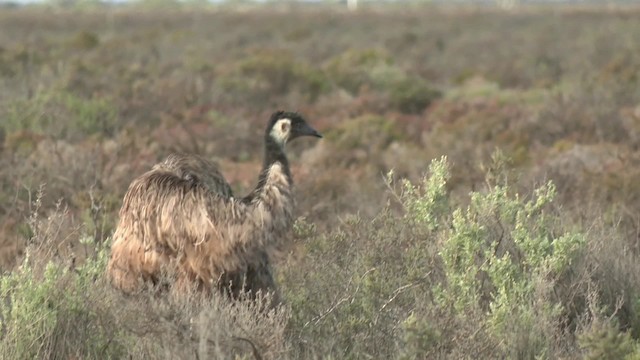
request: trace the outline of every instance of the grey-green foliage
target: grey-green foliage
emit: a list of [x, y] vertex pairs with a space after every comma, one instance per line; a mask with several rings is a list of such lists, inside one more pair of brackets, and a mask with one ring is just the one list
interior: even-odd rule
[[383, 50], [373, 48], [360, 50], [349, 50], [332, 58], [325, 67], [325, 74], [339, 87], [354, 95], [358, 94], [365, 88], [375, 90], [389, 95], [389, 106], [404, 113], [420, 113], [433, 101], [441, 96], [440, 92], [432, 87], [426, 80], [419, 77], [395, 63], [393, 58], [390, 54]]
[[103, 247], [98, 247], [95, 256], [88, 258], [83, 265], [75, 269], [70, 269], [59, 262], [51, 261], [42, 266], [28, 248], [26, 257], [18, 269], [0, 277], [0, 295], [4, 301], [0, 305], [3, 336], [0, 342], [0, 358], [10, 359], [61, 358], [72, 356], [80, 356], [84, 358], [117, 358], [123, 350], [112, 338], [117, 335], [109, 331], [107, 327], [100, 327], [99, 315], [89, 303], [90, 290], [106, 265], [107, 252]]
[[[497, 173], [488, 174], [487, 188], [469, 193], [468, 197], [452, 196], [446, 183], [450, 177], [448, 160], [443, 157], [432, 162], [426, 175], [419, 181], [393, 180], [393, 172], [387, 176], [387, 184], [403, 208], [401, 215], [389, 207], [370, 220], [357, 216], [346, 218], [338, 229], [327, 235], [304, 231], [306, 256], [305, 269], [295, 264], [295, 272], [285, 272], [281, 278], [294, 315], [292, 328], [297, 329], [303, 344], [315, 344], [309, 351], [319, 352], [317, 341], [323, 341], [322, 353], [342, 358], [355, 358], [365, 356], [413, 358], [456, 358], [483, 349], [485, 357], [529, 358], [552, 357], [567, 349], [555, 347], [563, 333], [560, 316], [567, 300], [554, 295], [555, 286], [584, 248], [585, 237], [582, 233], [569, 232], [559, 220], [562, 216], [553, 205], [555, 186], [551, 183], [543, 184], [529, 196], [517, 195], [507, 183], [508, 177]], [[299, 224], [298, 229], [308, 229]]]
[[44, 356], [44, 350], [40, 347], [42, 339], [51, 334], [56, 325], [57, 315], [53, 298], [57, 297], [56, 281], [57, 275], [55, 274], [58, 269], [53, 266], [47, 266], [41, 282], [34, 278], [33, 271], [26, 260], [25, 265], [18, 270], [2, 278], [0, 282], [0, 294], [5, 301], [0, 309], [0, 313], [2, 317], [2, 326], [5, 332], [1, 351], [3, 355], [11, 354], [19, 358], [35, 358]]
[[112, 134], [118, 126], [117, 109], [105, 98], [93, 98], [87, 99], [72, 93], [63, 91], [53, 91], [39, 94], [28, 100], [17, 100], [7, 104], [4, 111], [2, 127], [9, 133], [21, 130], [27, 130], [61, 138], [69, 138], [97, 134]]
[[[402, 179], [402, 185], [399, 197], [406, 210], [406, 218], [426, 227], [431, 231], [436, 230], [441, 223], [439, 218], [449, 210], [449, 202], [448, 193], [446, 188], [447, 182], [450, 178], [449, 167], [446, 156], [433, 161], [430, 166], [428, 175], [423, 177], [422, 182], [417, 185], [406, 179]], [[387, 177], [387, 181], [391, 186], [393, 172], [390, 172]]]
[[633, 360], [640, 359], [640, 347], [637, 342], [632, 338], [628, 332], [622, 332], [615, 327], [608, 323], [601, 324], [595, 323], [589, 330], [579, 336], [579, 343], [584, 352], [584, 359], [589, 360], [612, 360], [616, 359]]
[[[441, 240], [439, 251], [444, 273], [444, 281], [436, 288], [436, 302], [442, 307], [453, 307], [454, 311], [461, 315], [476, 311], [484, 312], [487, 327], [494, 336], [500, 339], [504, 350], [518, 356], [531, 356], [542, 355], [550, 345], [547, 332], [552, 331], [562, 310], [562, 304], [551, 296], [555, 279], [566, 271], [576, 255], [585, 243], [585, 236], [579, 233], [558, 231], [556, 224], [558, 214], [553, 214], [550, 207], [555, 195], [555, 186], [550, 182], [539, 187], [529, 199], [511, 193], [508, 184], [496, 184], [483, 191], [470, 192], [469, 206], [453, 209], [450, 222], [443, 224], [435, 223], [433, 215], [438, 213], [437, 209], [447, 207], [446, 198], [441, 189], [445, 188], [444, 179], [448, 178], [446, 163], [442, 160], [431, 165], [432, 176], [419, 189], [427, 196], [417, 197], [418, 190], [406, 183], [403, 201], [410, 217], [414, 217], [415, 221], [424, 223], [430, 230], [440, 229], [436, 237]], [[526, 348], [526, 354], [521, 352], [521, 347]]]
[[403, 348], [401, 349], [400, 356], [401, 359], [407, 359], [424, 358], [428, 357], [429, 349], [431, 348], [441, 340], [442, 335], [438, 328], [429, 323], [425, 318], [416, 316], [416, 314], [412, 313], [401, 323], [404, 334], [403, 341]]
[[227, 94], [236, 98], [245, 99], [263, 104], [272, 96], [284, 95], [293, 92], [301, 96], [308, 101], [313, 102], [322, 94], [329, 90], [330, 85], [323, 73], [306, 62], [296, 61], [293, 56], [265, 51], [253, 55], [235, 65], [231, 70], [221, 76], [219, 80], [220, 84]]

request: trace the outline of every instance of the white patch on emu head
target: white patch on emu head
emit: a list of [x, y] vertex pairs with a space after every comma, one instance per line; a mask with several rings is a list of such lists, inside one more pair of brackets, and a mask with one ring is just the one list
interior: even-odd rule
[[282, 118], [284, 119], [280, 119], [275, 123], [270, 132], [270, 135], [278, 144], [283, 145], [287, 142], [290, 136], [291, 130], [291, 120], [287, 118]]

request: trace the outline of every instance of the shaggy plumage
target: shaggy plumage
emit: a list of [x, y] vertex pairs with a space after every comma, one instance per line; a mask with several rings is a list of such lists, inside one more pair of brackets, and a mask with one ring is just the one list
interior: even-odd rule
[[123, 200], [118, 227], [114, 235], [107, 272], [114, 286], [126, 292], [136, 291], [144, 281], [156, 282], [164, 277], [174, 279], [173, 289], [186, 289], [195, 285], [207, 292], [215, 288], [230, 289], [235, 296], [240, 289], [255, 291], [273, 289], [275, 285], [270, 270], [270, 258], [278, 253], [288, 238], [294, 219], [293, 213], [295, 203], [292, 193], [293, 182], [284, 149], [287, 142], [299, 136], [321, 136], [297, 113], [279, 111], [272, 115], [265, 133], [265, 159], [256, 188], [244, 198], [235, 198], [229, 185], [220, 172], [216, 164], [201, 157], [190, 155], [172, 155], [132, 182]]

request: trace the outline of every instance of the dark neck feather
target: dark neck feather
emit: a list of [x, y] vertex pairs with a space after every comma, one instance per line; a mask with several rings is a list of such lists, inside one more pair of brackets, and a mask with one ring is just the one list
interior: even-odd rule
[[271, 166], [276, 163], [281, 163], [284, 172], [290, 183], [292, 180], [288, 160], [284, 151], [284, 148], [268, 135], [265, 138], [265, 152], [263, 166], [259, 176], [258, 183], [255, 189], [250, 194], [243, 198], [243, 202], [248, 203], [258, 196], [263, 189], [266, 183], [268, 173]]

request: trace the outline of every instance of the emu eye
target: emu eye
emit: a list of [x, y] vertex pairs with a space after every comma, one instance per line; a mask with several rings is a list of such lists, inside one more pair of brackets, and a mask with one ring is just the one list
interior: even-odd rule
[[289, 127], [290, 127], [289, 123], [285, 123], [287, 122], [281, 124], [281, 129], [282, 133], [287, 133], [289, 131]]

